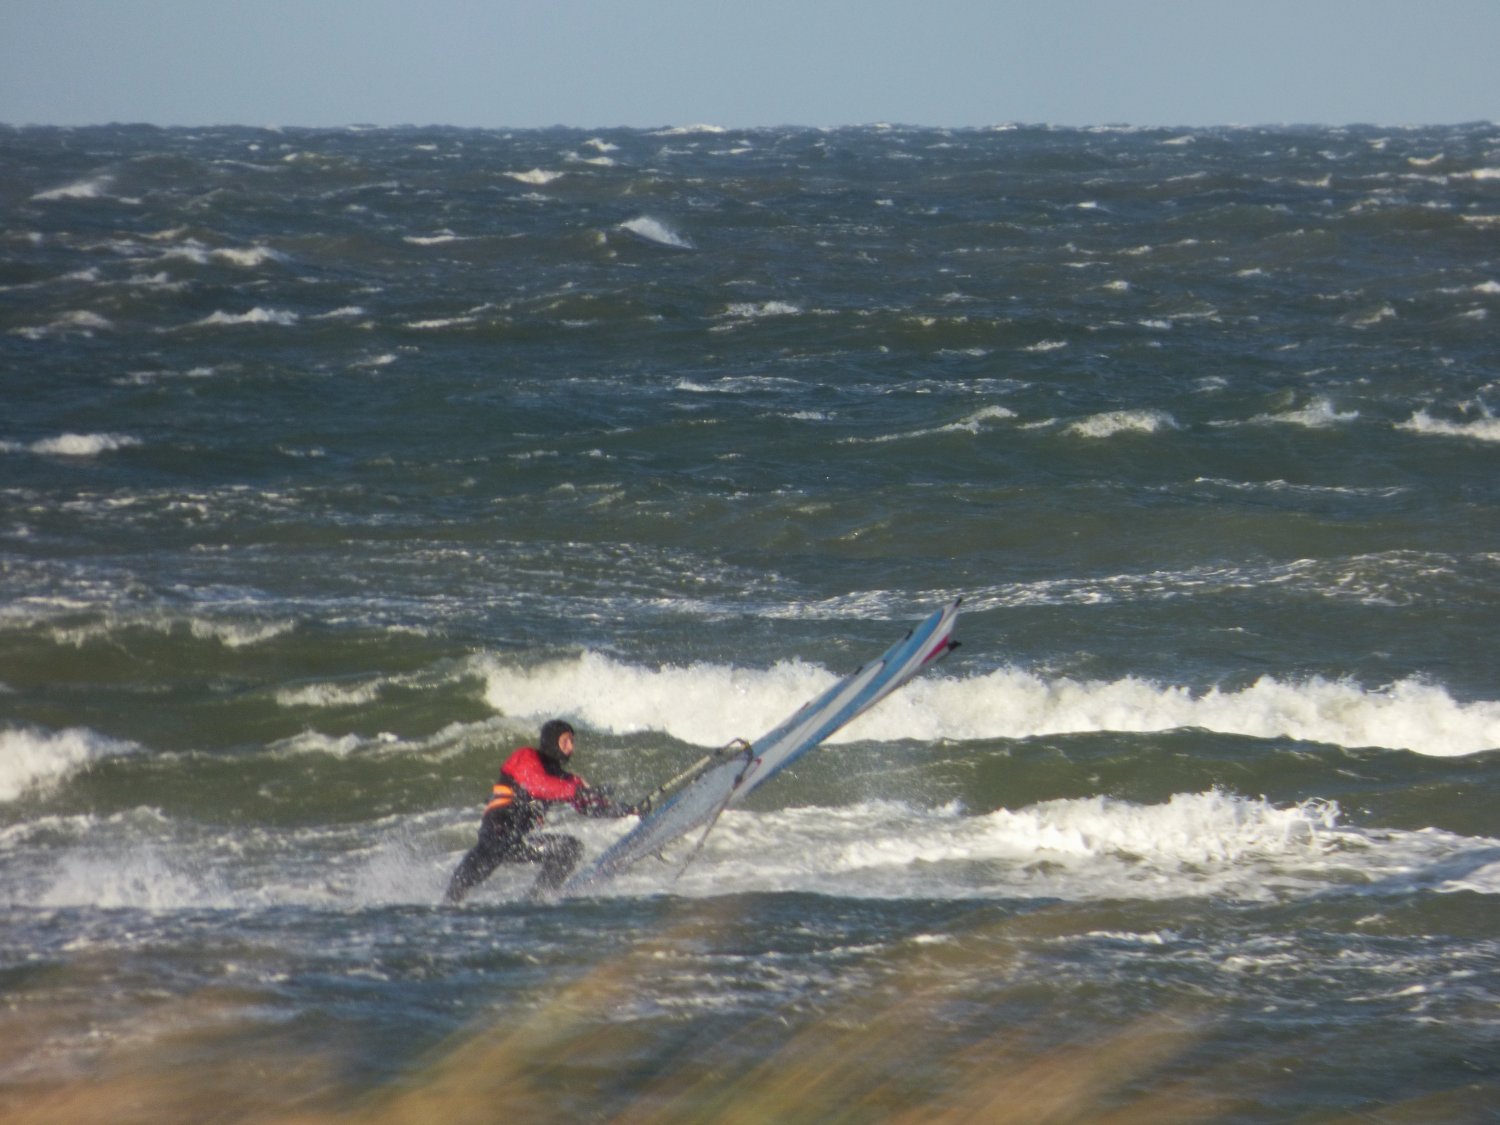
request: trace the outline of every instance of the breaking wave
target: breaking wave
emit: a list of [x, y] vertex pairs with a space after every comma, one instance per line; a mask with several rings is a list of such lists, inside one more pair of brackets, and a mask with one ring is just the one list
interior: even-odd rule
[[694, 249], [692, 242], [668, 225], [659, 220], [646, 216], [641, 216], [620, 224], [619, 229], [630, 233], [647, 242], [679, 249]]
[[99, 761], [112, 757], [136, 752], [139, 748], [136, 744], [111, 738], [86, 728], [71, 728], [54, 732], [32, 727], [0, 729], [0, 801], [12, 801], [29, 792], [44, 790]]
[[[1347, 747], [1378, 747], [1440, 757], [1466, 755], [1500, 747], [1500, 701], [1457, 702], [1444, 687], [1412, 678], [1374, 689], [1350, 681], [1315, 678], [1297, 681], [1265, 676], [1239, 690], [1199, 690], [1130, 677], [1112, 681], [1049, 677], [1016, 668], [963, 678], [921, 677], [834, 736], [830, 742], [870, 740], [973, 741], [1112, 731], [1141, 733], [1193, 728], [1257, 738], [1318, 742]], [[657, 730], [694, 745], [721, 745], [735, 738], [754, 738], [837, 680], [833, 672], [795, 659], [757, 670], [720, 665], [644, 667], [588, 651], [574, 658], [520, 668], [488, 655], [475, 658], [488, 703], [504, 715], [531, 721], [568, 713], [591, 727], [621, 735]]]

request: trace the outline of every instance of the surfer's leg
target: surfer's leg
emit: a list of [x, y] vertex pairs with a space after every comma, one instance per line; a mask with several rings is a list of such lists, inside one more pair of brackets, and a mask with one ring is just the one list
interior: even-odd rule
[[544, 834], [529, 838], [530, 861], [541, 864], [541, 869], [527, 897], [534, 900], [556, 891], [570, 875], [581, 857], [583, 849], [580, 841], [571, 836]]
[[471, 889], [484, 881], [501, 863], [504, 856], [492, 843], [482, 838], [463, 858], [453, 873], [444, 898], [445, 904], [454, 905], [461, 903]]
[[443, 902], [456, 907], [467, 893], [484, 881], [499, 864], [499, 859], [492, 858], [488, 852], [475, 844], [459, 862], [459, 866], [453, 869], [453, 877], [449, 881], [449, 888], [443, 896]]

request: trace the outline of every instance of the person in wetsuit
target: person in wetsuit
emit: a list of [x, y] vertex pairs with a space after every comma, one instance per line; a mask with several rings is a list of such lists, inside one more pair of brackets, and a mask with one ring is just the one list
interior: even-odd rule
[[538, 747], [520, 746], [504, 762], [479, 826], [477, 843], [461, 860], [450, 880], [444, 900], [448, 904], [457, 904], [501, 864], [538, 863], [541, 868], [529, 896], [535, 898], [555, 890], [566, 880], [582, 854], [582, 844], [573, 836], [533, 831], [543, 824], [545, 806], [566, 803], [584, 815], [616, 817], [634, 814], [637, 810], [618, 804], [566, 768], [574, 750], [575, 732], [567, 722], [556, 718], [542, 725]]

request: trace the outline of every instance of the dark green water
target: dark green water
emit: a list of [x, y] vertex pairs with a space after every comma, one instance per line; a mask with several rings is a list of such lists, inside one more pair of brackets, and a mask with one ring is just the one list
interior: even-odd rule
[[[1041, 1052], [1164, 1013], [1191, 1026], [1190, 1046], [1136, 1081], [1243, 1090], [1234, 1120], [1314, 1119], [1443, 1095], [1495, 1113], [1500, 921], [1500, 507], [1500, 130], [1478, 125], [1431, 129], [610, 132], [0, 129], [0, 988], [17, 1019], [85, 1014], [7, 1062], [0, 1083], [82, 1064], [145, 1016], [210, 991], [250, 1033], [333, 1055], [358, 1084], [401, 1081], [434, 1045], [477, 1022], [544, 1010], [560, 986], [626, 964], [628, 999], [586, 1017], [618, 1034], [546, 1088], [584, 1115], [612, 1113], [703, 1041], [729, 1071], [775, 1056], [783, 1027], [878, 1018], [920, 986], [943, 994], [922, 1017], [964, 1041], [1015, 1032]], [[939, 604], [962, 594], [959, 652], [723, 819], [693, 866], [645, 865], [597, 899], [525, 906], [523, 876], [502, 871], [459, 912], [434, 907], [503, 754], [559, 713], [579, 727], [581, 771], [626, 793], [645, 791], [711, 746], [761, 733]], [[902, 1071], [940, 1089], [949, 1064], [913, 1042]], [[595, 852], [622, 827], [560, 820]]]

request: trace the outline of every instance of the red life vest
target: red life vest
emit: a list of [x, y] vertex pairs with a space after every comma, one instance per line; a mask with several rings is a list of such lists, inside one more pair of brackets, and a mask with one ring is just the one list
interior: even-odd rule
[[561, 802], [576, 802], [586, 787], [585, 779], [569, 773], [556, 774], [548, 771], [544, 760], [535, 748], [527, 746], [516, 749], [501, 766], [499, 779], [493, 788], [491, 798], [484, 811], [486, 815], [509, 807], [518, 801]]

